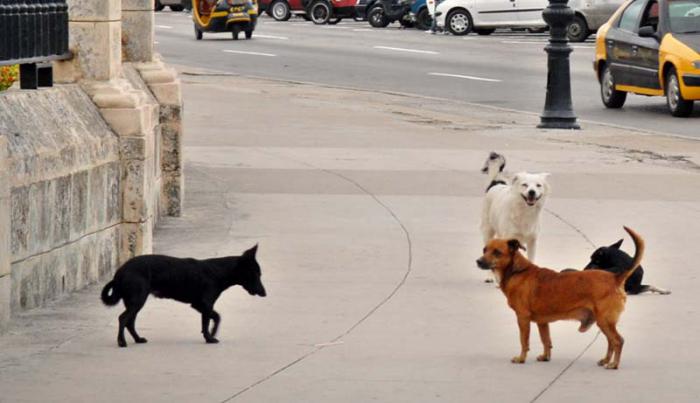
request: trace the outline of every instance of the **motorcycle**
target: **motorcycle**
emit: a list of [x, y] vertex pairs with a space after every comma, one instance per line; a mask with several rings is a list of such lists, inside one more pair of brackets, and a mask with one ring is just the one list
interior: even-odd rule
[[192, 0], [192, 13], [196, 40], [202, 40], [204, 32], [231, 32], [233, 40], [238, 40], [239, 32], [244, 31], [246, 39], [251, 39], [256, 25], [258, 16], [257, 7], [257, 0]]
[[414, 0], [378, 0], [366, 16], [371, 26], [377, 28], [383, 28], [387, 26], [391, 23], [397, 21], [405, 28], [410, 28], [414, 26], [415, 20], [411, 12], [411, 7]]

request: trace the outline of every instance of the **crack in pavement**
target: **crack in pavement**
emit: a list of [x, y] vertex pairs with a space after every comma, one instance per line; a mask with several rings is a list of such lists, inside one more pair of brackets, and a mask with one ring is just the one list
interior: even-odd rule
[[[587, 344], [583, 350], [572, 360], [533, 398], [528, 403], [534, 403], [550, 389], [589, 349], [596, 341], [601, 333], [599, 330], [589, 344]], [[583, 237], [586, 242], [595, 249], [596, 246], [584, 232], [572, 223], [568, 221], [551, 209], [545, 208], [544, 210], [551, 215], [559, 220], [563, 223], [571, 228]]]
[[280, 155], [269, 151], [256, 148], [257, 152], [288, 160], [308, 167], [315, 170], [334, 176], [351, 184], [370, 197], [388, 213], [398, 225], [405, 236], [407, 245], [407, 266], [403, 276], [390, 293], [371, 309], [361, 318], [346, 330], [326, 344], [317, 346], [291, 362], [279, 368], [273, 372], [251, 384], [227, 398], [220, 402], [225, 403], [231, 401], [254, 388], [324, 349], [333, 345], [351, 333], [393, 298], [406, 282], [412, 270], [413, 252], [412, 242], [410, 234], [407, 228], [394, 211], [374, 194], [356, 181], [340, 173], [315, 166], [304, 161], [297, 160], [284, 155]]

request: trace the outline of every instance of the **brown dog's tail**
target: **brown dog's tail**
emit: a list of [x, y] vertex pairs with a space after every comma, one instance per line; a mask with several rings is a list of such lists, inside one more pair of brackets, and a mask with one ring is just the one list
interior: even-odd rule
[[645, 244], [643, 239], [633, 230], [625, 226], [624, 228], [627, 233], [631, 236], [635, 245], [635, 254], [631, 266], [624, 271], [616, 275], [616, 279], [619, 286], [622, 286], [625, 282], [640, 265], [644, 252], [645, 248]]

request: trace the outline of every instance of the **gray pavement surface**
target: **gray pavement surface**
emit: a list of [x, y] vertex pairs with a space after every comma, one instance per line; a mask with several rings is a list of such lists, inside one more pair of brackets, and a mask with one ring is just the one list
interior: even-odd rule
[[[300, 18], [294, 18], [287, 22], [277, 22], [268, 17], [262, 18], [252, 40], [233, 42], [228, 34], [205, 34], [204, 41], [195, 41], [191, 16], [185, 13], [156, 12], [156, 48], [169, 62], [185, 66], [213, 69], [228, 73], [376, 90], [392, 91], [443, 98], [445, 102], [460, 101], [471, 102], [540, 114], [544, 105], [547, 59], [543, 49], [547, 41], [547, 34], [530, 34], [521, 32], [501, 31], [489, 36], [470, 35], [463, 37], [447, 35], [430, 35], [415, 29], [399, 29], [396, 23], [385, 29], [372, 29], [367, 22], [344, 21], [335, 26], [317, 26]], [[673, 118], [669, 114], [663, 97], [630, 96], [622, 110], [606, 110], [601, 103], [598, 84], [592, 66], [595, 45], [593, 36], [584, 43], [574, 44], [571, 62], [572, 91], [575, 111], [581, 119], [625, 126], [644, 130], [700, 137], [700, 106], [690, 119]]]
[[[182, 256], [206, 257], [237, 254], [257, 242], [268, 298], [252, 298], [238, 287], [225, 292], [216, 305], [223, 318], [218, 345], [205, 345], [199, 331], [199, 315], [185, 304], [150, 298], [136, 323], [148, 344], [119, 349], [116, 344], [117, 309], [99, 303], [99, 284], [47, 307], [17, 315], [9, 332], [0, 338], [0, 402], [226, 402], [696, 402], [700, 399], [698, 276], [700, 213], [698, 184], [700, 143], [588, 124], [578, 132], [538, 131], [535, 116], [428, 99], [233, 77], [203, 76], [184, 76], [187, 193], [184, 217], [164, 220], [155, 235], [156, 252]], [[580, 335], [574, 322], [553, 324], [553, 360], [547, 364], [534, 361], [541, 347], [533, 332], [531, 354], [525, 366], [508, 361], [519, 349], [516, 321], [500, 290], [483, 282], [485, 275], [473, 264], [481, 249], [478, 224], [485, 179], [478, 171], [491, 149], [506, 154], [510, 170], [550, 171], [553, 191], [543, 218], [538, 263], [552, 268], [583, 267], [595, 245], [612, 243], [623, 236], [622, 224], [632, 226], [647, 239], [645, 282], [673, 290], [671, 296], [630, 296], [619, 329], [626, 339], [620, 371], [607, 371], [595, 366], [606, 345], [595, 329]]]

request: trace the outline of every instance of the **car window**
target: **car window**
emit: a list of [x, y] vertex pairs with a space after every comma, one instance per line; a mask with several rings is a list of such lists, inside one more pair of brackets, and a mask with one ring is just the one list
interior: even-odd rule
[[669, 2], [669, 19], [671, 31], [675, 33], [700, 33], [700, 0], [673, 0]]
[[659, 19], [659, 3], [655, 0], [651, 0], [648, 4], [645, 10], [640, 23], [640, 27], [648, 26], [652, 27], [654, 31], [657, 31]]
[[621, 16], [619, 24], [619, 28], [627, 31], [634, 32], [636, 31], [638, 21], [644, 5], [644, 0], [636, 0], [628, 6]]

